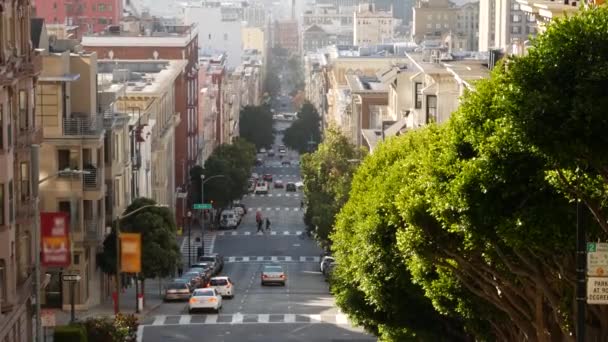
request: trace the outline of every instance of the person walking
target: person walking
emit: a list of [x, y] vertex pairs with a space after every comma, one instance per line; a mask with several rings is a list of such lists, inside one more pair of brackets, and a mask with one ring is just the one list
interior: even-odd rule
[[300, 203], [300, 208], [303, 209], [304, 207], [304, 202], [302, 199]]
[[257, 233], [258, 232], [262, 232], [262, 227], [263, 223], [262, 216], [260, 211], [259, 209], [256, 213]]
[[266, 218], [265, 222], [266, 226], [266, 231], [270, 231], [271, 222], [270, 222], [269, 218]]

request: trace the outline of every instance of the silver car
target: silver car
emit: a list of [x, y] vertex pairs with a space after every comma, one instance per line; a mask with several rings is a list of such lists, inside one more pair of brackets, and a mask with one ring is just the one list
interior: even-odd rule
[[165, 289], [164, 301], [179, 300], [189, 300], [191, 293], [191, 289], [188, 283], [181, 281], [175, 281], [168, 284]]
[[274, 283], [279, 284], [285, 286], [287, 277], [284, 271], [282, 266], [278, 265], [265, 265], [262, 270], [261, 277], [261, 286]]

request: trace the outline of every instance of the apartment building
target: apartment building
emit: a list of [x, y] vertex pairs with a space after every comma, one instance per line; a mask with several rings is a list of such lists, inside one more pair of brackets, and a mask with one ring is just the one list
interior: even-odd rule
[[382, 128], [383, 122], [390, 119], [387, 112], [388, 98], [388, 91], [385, 85], [379, 81], [376, 76], [363, 76], [354, 74], [346, 75], [346, 77], [351, 98], [351, 106], [350, 115], [344, 116], [340, 126], [348, 135], [353, 143], [357, 146], [364, 146], [363, 130], [366, 130]]
[[175, 155], [176, 131], [181, 119], [180, 114], [175, 112], [175, 97], [177, 84], [180, 76], [188, 62], [184, 60], [109, 60], [105, 59], [99, 62], [98, 82], [105, 88], [117, 84], [127, 85], [124, 94], [117, 97], [116, 104], [117, 111], [130, 117], [129, 125], [136, 127], [132, 143], [137, 145], [132, 151], [132, 190], [126, 189], [122, 182], [115, 183], [114, 191], [133, 191], [137, 194], [131, 197], [149, 197], [161, 204], [165, 204], [172, 208], [176, 208], [175, 190], [176, 168]]
[[278, 46], [287, 49], [289, 53], [295, 55], [299, 54], [300, 48], [300, 38], [299, 33], [298, 22], [294, 20], [280, 20], [275, 22], [274, 29], [274, 35], [275, 41], [273, 42], [273, 46]]
[[34, 51], [30, 42], [31, 29], [30, 24], [31, 11], [28, 0], [0, 1], [3, 10], [0, 14], [0, 27], [2, 31], [0, 42], [0, 341], [10, 341], [27, 342], [32, 341], [32, 294], [33, 274], [32, 270], [35, 254], [34, 237], [35, 207], [31, 192], [32, 182], [37, 175], [30, 175], [31, 144], [40, 144], [42, 140], [41, 129], [34, 117], [34, 95], [36, 79], [41, 70], [41, 58]]
[[[51, 177], [40, 185], [40, 212], [65, 212], [70, 219], [69, 232], [72, 258], [71, 265], [66, 268], [46, 268], [41, 271], [51, 275], [51, 281], [44, 290], [41, 300], [42, 305], [68, 310], [70, 306], [69, 285], [61, 280], [62, 274], [79, 274], [82, 280], [76, 284], [75, 307], [80, 310], [85, 310], [89, 307], [101, 303], [104, 278], [97, 266], [96, 257], [98, 246], [103, 242], [105, 226], [105, 190], [104, 181], [105, 175], [104, 142], [105, 131], [102, 114], [97, 102], [97, 53], [83, 53], [78, 46], [67, 43], [52, 45], [52, 53], [48, 53], [43, 56], [43, 70], [36, 89], [36, 119], [43, 131], [43, 142], [40, 153], [46, 157], [40, 159], [40, 168], [41, 178]], [[60, 174], [66, 170], [77, 170], [78, 173]]]
[[[510, 53], [516, 53], [525, 46], [527, 46], [530, 37], [537, 34], [538, 27], [535, 15], [530, 15], [521, 9], [521, 4], [516, 0], [480, 0], [479, 39], [479, 47], [480, 51], [488, 51], [491, 49], [501, 49]], [[562, 11], [554, 6], [557, 12]], [[569, 6], [561, 6], [567, 10]]]
[[438, 39], [451, 32], [455, 33], [459, 32], [457, 25], [457, 21], [460, 10], [447, 0], [417, 0], [416, 4], [413, 10], [412, 39], [418, 44], [425, 40], [432, 39]]
[[198, 27], [198, 46], [200, 49], [200, 55], [210, 55], [225, 54], [227, 59], [227, 67], [232, 69], [240, 65], [242, 59], [243, 41], [242, 35], [243, 19], [243, 9], [240, 3], [228, 3], [216, 1], [206, 1], [197, 3], [190, 3], [184, 7], [184, 18], [186, 26], [194, 24]]
[[262, 29], [266, 27], [268, 23], [268, 12], [264, 7], [259, 4], [253, 3], [244, 3], [243, 6], [243, 18], [242, 16], [243, 21], [247, 23], [247, 26], [253, 27], [262, 28]]
[[[303, 26], [302, 39], [302, 43], [303, 47], [309, 46], [309, 50], [307, 51], [315, 51], [310, 46], [320, 46], [323, 44], [314, 41], [319, 41], [324, 39], [328, 40], [330, 44], [347, 45], [352, 44], [353, 38], [353, 14], [355, 10], [354, 6], [335, 7], [334, 5], [329, 5], [316, 3], [307, 9], [302, 15]], [[319, 28], [325, 32], [318, 40], [314, 35], [321, 35]]]
[[211, 68], [207, 59], [199, 60], [199, 83], [200, 87], [199, 98], [199, 122], [203, 123], [199, 127], [199, 136], [202, 137], [201, 143], [203, 153], [199, 157], [198, 164], [202, 166], [217, 145], [216, 140], [216, 121], [219, 115], [219, 111], [216, 102], [219, 93], [216, 85], [213, 84], [211, 77]]
[[[569, 1], [565, 0], [559, 1], [539, 0], [535, 1], [521, 0], [516, 0], [517, 2], [513, 4], [513, 8], [521, 11], [527, 17], [524, 29], [532, 35], [545, 30], [547, 24], [551, 22], [554, 18], [558, 18], [573, 14], [580, 9], [576, 1]], [[515, 54], [524, 54], [528, 46], [528, 42], [525, 41], [513, 43], [511, 52]], [[532, 25], [536, 22], [536, 26]]]
[[302, 50], [304, 53], [309, 52], [314, 52], [329, 45], [336, 44], [335, 37], [331, 35], [318, 25], [315, 24], [305, 29], [302, 33]]
[[123, 14], [123, 0], [55, 0], [51, 1], [47, 0], [34, 0], [33, 3], [35, 10], [36, 16], [44, 18], [46, 23], [51, 24], [64, 24], [70, 26], [78, 26], [83, 33], [94, 33], [103, 31], [109, 25], [114, 25], [118, 24]]
[[458, 50], [463, 51], [479, 51], [479, 18], [480, 14], [479, 1], [465, 3], [457, 8], [459, 8], [457, 15], [456, 28], [456, 32], [464, 36], [464, 41], [467, 45], [458, 46]]
[[[185, 187], [189, 182], [188, 172], [197, 162], [202, 151], [202, 146], [198, 132], [199, 121], [198, 108], [198, 32], [196, 25], [166, 25], [154, 19], [146, 20], [134, 18], [124, 22], [122, 27], [111, 27], [101, 33], [83, 36], [82, 44], [87, 51], [97, 51], [99, 58], [118, 60], [181, 60], [186, 61], [186, 67], [181, 70], [174, 85], [175, 89], [174, 112], [181, 117], [175, 131], [174, 152], [174, 159], [175, 179], [171, 181], [178, 186]], [[176, 214], [182, 212], [181, 201], [177, 205]]]
[[390, 10], [386, 11], [377, 10], [374, 3], [358, 5], [353, 14], [353, 45], [364, 46], [371, 46], [379, 44], [393, 43], [395, 20], [393, 16], [392, 7]]
[[257, 27], [250, 26], [242, 28], [242, 33], [243, 43], [242, 50], [254, 50], [259, 51], [264, 59], [266, 54], [267, 40], [267, 36], [263, 28]]

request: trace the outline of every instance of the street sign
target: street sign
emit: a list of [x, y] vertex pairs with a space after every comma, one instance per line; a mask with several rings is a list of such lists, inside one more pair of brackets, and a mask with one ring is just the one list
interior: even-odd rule
[[62, 280], [66, 282], [77, 282], [81, 280], [81, 276], [80, 275], [72, 274], [65, 274], [67, 275], [62, 275]]
[[52, 310], [45, 309], [41, 310], [41, 323], [43, 327], [55, 327], [56, 325], [55, 312]]
[[194, 204], [193, 205], [193, 209], [196, 210], [212, 209], [212, 205], [209, 203], [196, 203]]
[[177, 198], [182, 199], [186, 199], [188, 197], [188, 193], [186, 192], [177, 192], [176, 195]]
[[608, 277], [608, 243], [587, 243], [587, 275], [591, 277]]
[[587, 304], [608, 304], [608, 277], [589, 277], [587, 280]]

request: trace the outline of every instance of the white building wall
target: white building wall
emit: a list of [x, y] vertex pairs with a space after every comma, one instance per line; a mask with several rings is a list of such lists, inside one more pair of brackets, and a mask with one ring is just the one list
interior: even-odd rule
[[227, 53], [227, 68], [235, 68], [240, 65], [243, 52], [242, 33], [242, 22], [238, 19], [223, 20], [221, 7], [205, 7], [187, 6], [185, 9], [185, 25], [196, 23], [198, 27], [198, 45], [203, 55], [211, 55], [219, 53]]

